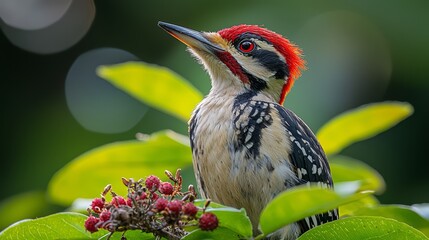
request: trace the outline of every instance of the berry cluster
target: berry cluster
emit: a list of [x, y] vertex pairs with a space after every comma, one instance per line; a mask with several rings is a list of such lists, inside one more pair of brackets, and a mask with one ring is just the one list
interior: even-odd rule
[[[210, 202], [209, 199], [203, 208], [199, 208], [193, 203], [197, 195], [191, 184], [186, 192], [182, 192], [182, 179], [179, 168], [175, 175], [168, 171], [164, 171], [168, 177], [173, 183], [167, 182], [161, 182], [159, 178], [153, 175], [146, 178], [135, 181], [131, 179], [122, 178], [122, 182], [128, 189], [128, 194], [126, 199], [112, 191], [111, 185], [106, 186], [101, 194], [101, 198], [95, 198], [88, 209], [89, 216], [85, 222], [85, 229], [92, 233], [97, 231], [101, 228], [110, 231], [111, 235], [115, 232], [124, 232], [128, 230], [141, 230], [145, 232], [152, 233], [157, 237], [163, 237], [169, 239], [179, 239], [187, 234], [183, 227], [190, 226], [199, 226], [200, 229], [207, 231], [214, 230], [218, 225], [218, 218], [213, 214], [204, 211]], [[109, 192], [112, 197], [110, 201], [106, 201], [106, 196]], [[202, 214], [197, 213], [202, 210]]]

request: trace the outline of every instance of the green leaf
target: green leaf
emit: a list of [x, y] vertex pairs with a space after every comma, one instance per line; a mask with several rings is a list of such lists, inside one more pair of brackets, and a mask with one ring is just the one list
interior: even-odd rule
[[421, 231], [429, 237], [429, 221], [416, 212], [412, 207], [403, 205], [380, 205], [377, 206], [361, 208], [354, 212], [354, 216], [380, 216], [394, 219], [398, 221], [403, 222]]
[[370, 190], [374, 191], [378, 193], [382, 193], [385, 189], [385, 182], [382, 176], [375, 170], [368, 165], [363, 162], [348, 157], [342, 156], [336, 156], [330, 159], [330, 166], [334, 183], [354, 181], [361, 181], [361, 190]]
[[329, 211], [336, 208], [341, 205], [357, 200], [366, 196], [369, 193], [353, 193], [353, 190], [347, 194], [340, 194], [330, 189], [326, 189], [314, 186], [310, 187], [303, 185], [291, 189], [280, 194], [269, 203], [261, 213], [260, 222], [261, 231], [266, 235], [271, 233], [287, 225], [312, 215]]
[[424, 234], [404, 223], [389, 218], [369, 216], [360, 216], [358, 217], [350, 217], [342, 219], [321, 225], [308, 231], [298, 238], [298, 240], [342, 240], [346, 239], [351, 240], [405, 240], [403, 239], [412, 240], [426, 240], [428, 239]]
[[[211, 202], [208, 208], [206, 208], [206, 212], [210, 212], [214, 213], [217, 217], [219, 221], [219, 226], [225, 228], [229, 229], [235, 233], [235, 235], [239, 235], [248, 238], [252, 237], [253, 232], [252, 231], [252, 225], [248, 217], [244, 208], [238, 209], [221, 205], [217, 203]], [[203, 207], [206, 200], [196, 200], [195, 205], [199, 207]], [[214, 232], [218, 231], [217, 228]]]
[[232, 230], [228, 228], [223, 227], [219, 227], [213, 231], [202, 231], [201, 229], [197, 229], [191, 232], [187, 235], [182, 238], [182, 240], [215, 240], [224, 239], [233, 240], [235, 239], [240, 240], [245, 239], [249, 239], [249, 237], [245, 238], [245, 237]]
[[[28, 240], [51, 239], [73, 240], [82, 239], [100, 239], [98, 240], [106, 239], [111, 234], [106, 230], [102, 229], [92, 234], [85, 230], [84, 223], [87, 218], [87, 216], [83, 214], [70, 212], [63, 212], [36, 219], [31, 219], [23, 220], [12, 225], [0, 233], [0, 240], [9, 240], [24, 239]], [[129, 239], [137, 239], [146, 240], [155, 239], [152, 233], [145, 233], [138, 230], [133, 231], [126, 231], [125, 236]], [[120, 240], [122, 235], [121, 231], [112, 235], [111, 240]]]
[[29, 218], [33, 218], [45, 215], [49, 210], [50, 205], [47, 201], [45, 192], [37, 191], [32, 191], [19, 194], [11, 197], [4, 200], [0, 203], [0, 229], [3, 229], [11, 224], [20, 220]]
[[413, 113], [413, 108], [409, 103], [399, 102], [382, 102], [365, 105], [355, 109], [345, 112], [334, 118], [327, 123], [318, 131], [317, 136], [327, 155], [331, 155], [339, 152], [346, 147], [354, 143], [374, 136], [392, 127]]
[[[209, 205], [208, 209], [225, 208], [231, 208], [233, 207], [228, 207], [219, 203], [213, 202], [211, 201]], [[202, 208], [203, 208], [206, 203], [207, 200], [205, 199], [196, 199], [194, 202], [195, 206]], [[233, 209], [235, 209], [234, 207]]]
[[167, 68], [140, 62], [127, 62], [129, 63], [107, 66], [102, 66], [97, 69], [97, 73], [100, 77], [104, 78], [115, 86], [148, 105], [172, 115], [186, 122], [190, 117], [193, 110], [203, 97], [199, 91], [183, 78]]
[[369, 195], [365, 197], [344, 205], [339, 206], [339, 211], [340, 217], [349, 216], [353, 216], [355, 212], [362, 208], [369, 207], [371, 207], [379, 205], [379, 202], [376, 197], [372, 195]]
[[153, 134], [144, 141], [127, 141], [108, 144], [92, 150], [78, 157], [56, 173], [49, 183], [48, 190], [49, 195], [54, 202], [69, 206], [76, 198], [92, 198], [97, 197], [107, 184], [112, 184], [114, 191], [121, 195], [126, 195], [127, 188], [122, 185], [121, 177], [139, 179], [153, 174], [165, 179], [167, 179], [163, 171], [167, 169], [173, 172], [178, 168], [182, 168], [191, 164], [192, 160], [190, 148], [187, 144], [187, 138], [172, 131], [164, 131]]
[[0, 240], [9, 240], [24, 239], [28, 240], [51, 239], [97, 239], [102, 236], [102, 232], [91, 234], [84, 229], [84, 221], [86, 220], [87, 216], [77, 213], [69, 213], [59, 213], [32, 220], [24, 220], [16, 223], [10, 226], [0, 233]]

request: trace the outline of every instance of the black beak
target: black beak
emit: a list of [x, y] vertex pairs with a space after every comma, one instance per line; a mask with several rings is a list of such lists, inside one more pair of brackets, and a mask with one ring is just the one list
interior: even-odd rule
[[218, 45], [212, 42], [204, 36], [204, 33], [176, 25], [168, 23], [162, 22], [158, 22], [158, 26], [165, 30], [167, 32], [174, 37], [191, 48], [194, 49], [204, 50], [211, 53], [218, 52], [223, 52], [224, 50]]

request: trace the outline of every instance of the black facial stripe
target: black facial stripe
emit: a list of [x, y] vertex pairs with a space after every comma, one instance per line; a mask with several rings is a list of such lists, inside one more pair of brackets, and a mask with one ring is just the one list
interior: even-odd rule
[[262, 49], [258, 49], [252, 53], [252, 56], [257, 59], [259, 63], [263, 65], [266, 68], [273, 72], [275, 72], [275, 75], [274, 75], [276, 79], [283, 79], [289, 75], [288, 67], [286, 63], [279, 57], [277, 53], [268, 50]]
[[248, 77], [250, 83], [250, 87], [252, 90], [259, 91], [264, 89], [267, 88], [267, 82], [251, 74], [244, 69], [242, 68], [243, 73]]

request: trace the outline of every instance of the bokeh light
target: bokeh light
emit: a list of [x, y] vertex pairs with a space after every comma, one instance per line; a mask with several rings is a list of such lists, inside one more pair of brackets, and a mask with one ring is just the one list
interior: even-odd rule
[[[28, 27], [24, 29], [9, 25], [4, 22], [0, 22], [0, 26], [4, 33], [11, 43], [18, 47], [31, 52], [42, 54], [49, 54], [63, 51], [74, 45], [85, 36], [91, 25], [95, 16], [95, 7], [92, 0], [86, 1], [75, 0], [71, 2], [71, 4], [62, 17], [44, 28], [27, 30]], [[54, 19], [48, 19], [51, 21]]]
[[[352, 106], [362, 105], [361, 98], [377, 100], [385, 92], [392, 71], [390, 53], [383, 36], [367, 19], [354, 13], [343, 11], [335, 11], [321, 14], [309, 19], [299, 32], [296, 40], [304, 51], [304, 57], [307, 62], [307, 71], [305, 71], [286, 101], [309, 120], [314, 119], [316, 114], [320, 117], [328, 119], [339, 111], [343, 111]], [[318, 127], [324, 122], [319, 122], [314, 124]], [[314, 112], [314, 108], [320, 111]]]
[[101, 65], [105, 65], [121, 63], [128, 61], [134, 61], [139, 60], [135, 56], [123, 50], [111, 48], [101, 48], [86, 52], [77, 58], [68, 72], [65, 85], [65, 89], [67, 104], [71, 112], [77, 121], [85, 128], [91, 131], [103, 133], [120, 133], [128, 130], [137, 124], [141, 119], [148, 108], [133, 98], [96, 75], [96, 68]]
[[12, 27], [24, 30], [35, 30], [39, 29], [44, 28], [56, 22], [63, 16], [70, 6], [73, 0], [18, 0], [20, 1], [12, 0], [2, 0], [0, 3], [0, 18], [8, 25]]

